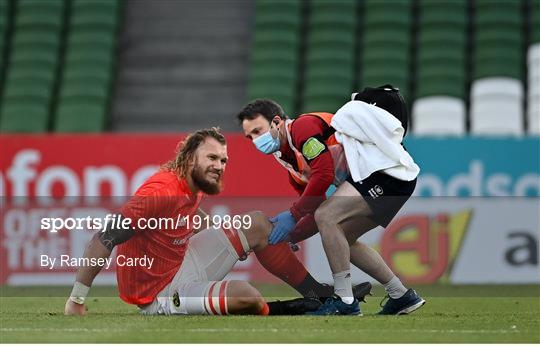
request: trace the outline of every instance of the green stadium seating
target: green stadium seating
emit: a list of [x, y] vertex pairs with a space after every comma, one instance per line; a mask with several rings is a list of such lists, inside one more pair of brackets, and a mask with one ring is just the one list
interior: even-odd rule
[[0, 96], [1, 94], [2, 87], [1, 83], [4, 77], [4, 52], [6, 45], [5, 40], [6, 42], [9, 19], [9, 11], [10, 9], [8, 0], [0, 0]]
[[18, 103], [5, 102], [0, 109], [0, 132], [6, 133], [29, 132], [47, 132], [48, 123], [49, 109], [46, 104], [42, 104], [33, 100], [32, 102]]
[[450, 29], [444, 26], [442, 27], [428, 27], [421, 29], [418, 35], [418, 46], [421, 47], [426, 44], [439, 44], [447, 46], [449, 45], [456, 46], [464, 46], [467, 41], [467, 31], [462, 27], [459, 31], [455, 28]]
[[389, 65], [387, 66], [381, 66], [377, 68], [369, 69], [364, 71], [363, 77], [366, 82], [366, 86], [376, 86], [383, 85], [388, 83], [392, 84], [395, 83], [399, 85], [393, 85], [402, 89], [406, 89], [409, 76], [408, 70], [402, 68], [394, 65]]
[[358, 24], [357, 11], [357, 1], [314, 1], [310, 3], [309, 30], [307, 37], [303, 98], [302, 111], [335, 111], [349, 98], [354, 85], [356, 30]]
[[433, 96], [449, 96], [464, 100], [466, 96], [467, 30], [468, 21], [466, 1], [448, 0], [439, 1], [420, 0], [418, 12], [418, 43], [416, 58], [417, 73], [416, 78], [416, 90], [415, 99]]
[[58, 102], [56, 108], [53, 129], [58, 132], [98, 132], [105, 130], [109, 101], [109, 97], [113, 76], [113, 70], [117, 29], [118, 31], [120, 2], [113, 0], [94, 0], [90, 1], [82, 0], [72, 0], [72, 11], [69, 22], [69, 33], [64, 58], [64, 64]]
[[[434, 65], [438, 68], [443, 69], [449, 65], [458, 65], [459, 69], [464, 67], [466, 63], [465, 45], [459, 47], [459, 46], [452, 49], [442, 49], [443, 45], [442, 44], [432, 45], [433, 46], [427, 45], [422, 46], [418, 52], [417, 58], [419, 65], [430, 64], [430, 66], [434, 66]], [[443, 62], [447, 62], [447, 64], [440, 64]]]
[[119, 23], [119, 19], [120, 1], [116, 0], [94, 0], [90, 1], [84, 0], [73, 0], [72, 5], [72, 13], [70, 23], [71, 29], [76, 31], [90, 28], [94, 30], [103, 30], [109, 32], [115, 32]]
[[73, 99], [71, 98], [88, 99], [92, 99], [95, 101], [102, 101], [107, 99], [108, 94], [108, 90], [104, 88], [98, 83], [91, 83], [87, 80], [73, 80], [64, 83], [62, 87], [61, 94], [61, 98], [63, 101]]
[[344, 79], [335, 77], [331, 80], [327, 78], [321, 79], [319, 84], [315, 78], [314, 83], [307, 85], [305, 92], [306, 102], [303, 107], [303, 112], [331, 112], [333, 113], [346, 102], [350, 99], [352, 78], [352, 74]]
[[520, 45], [523, 43], [523, 36], [521, 31], [504, 31], [499, 29], [497, 30], [479, 30], [476, 34], [475, 38], [476, 42], [480, 45], [491, 42], [494, 43], [506, 43], [504, 44], [513, 43]]
[[296, 97], [296, 87], [298, 80], [299, 57], [300, 49], [301, 12], [302, 4], [300, 0], [288, 1], [274, 1], [257, 0], [255, 4], [255, 22], [253, 34], [251, 53], [251, 63], [248, 90], [248, 99], [263, 98], [272, 98], [281, 105], [288, 115], [295, 111]]
[[330, 28], [334, 27], [335, 23], [339, 23], [340, 30], [347, 27], [354, 32], [356, 25], [356, 18], [351, 16], [349, 17], [344, 17], [342, 13], [338, 13], [325, 11], [326, 12], [318, 12], [313, 14], [310, 18], [310, 22], [316, 25], [318, 29], [324, 27]]
[[421, 27], [425, 28], [429, 27], [430, 28], [439, 26], [454, 27], [460, 31], [461, 28], [466, 25], [469, 20], [467, 10], [469, 1], [465, 0], [440, 0], [436, 1], [428, 0], [419, 0], [418, 17], [418, 22]]
[[74, 99], [71, 101], [63, 101], [57, 110], [54, 130], [57, 132], [102, 132], [106, 125], [107, 105], [103, 102], [96, 102], [92, 99], [87, 99], [81, 98], [79, 99]]
[[387, 10], [374, 13], [366, 9], [365, 19], [365, 23], [366, 27], [378, 27], [391, 26], [395, 28], [408, 28], [412, 23], [412, 16], [408, 9], [407, 12], [390, 12]]
[[73, 32], [69, 35], [68, 40], [68, 47], [75, 45], [91, 47], [94, 47], [94, 49], [98, 49], [109, 50], [114, 48], [116, 43], [116, 37], [111, 33], [99, 32], [88, 32], [84, 31], [82, 32]]
[[348, 70], [343, 68], [337, 64], [328, 64], [326, 62], [318, 64], [312, 64], [313, 68], [309, 70], [307, 78], [311, 80], [315, 80], [319, 79], [324, 80], [332, 80], [336, 79], [347, 80], [352, 80], [353, 74]]
[[419, 83], [416, 92], [416, 99], [432, 96], [448, 96], [457, 98], [461, 100], [464, 100], [466, 96], [466, 86], [464, 80], [452, 75], [443, 75], [441, 74], [434, 77], [422, 77], [422, 83]]
[[38, 79], [27, 78], [19, 80], [15, 83], [5, 90], [4, 96], [7, 101], [19, 100], [23, 102], [32, 102], [34, 99], [45, 104], [49, 101], [51, 92], [49, 88], [42, 85]]
[[[299, 42], [299, 37], [297, 33], [291, 32], [287, 30], [275, 29], [271, 31], [264, 31], [258, 34], [254, 37], [253, 44], [254, 46], [261, 45], [261, 49], [268, 44], [281, 44], [287, 46], [287, 45], [296, 47]], [[286, 47], [284, 48], [289, 49], [290, 47]]]
[[[257, 66], [253, 68], [251, 72], [253, 77], [256, 81], [274, 77], [277, 78], [283, 78], [286, 80], [295, 80], [295, 76], [288, 73], [288, 69], [284, 69], [282, 64], [277, 64], [273, 61], [261, 61]], [[289, 68], [295, 68], [295, 66], [289, 66]]]
[[[313, 64], [317, 64], [318, 66], [313, 66], [313, 69], [321, 67], [319, 65], [329, 65], [339, 63], [352, 64], [354, 60], [354, 56], [348, 51], [335, 49], [333, 48], [340, 47], [340, 45], [335, 46], [330, 44], [328, 45], [323, 45], [319, 46], [315, 49], [309, 50], [307, 56], [306, 61], [309, 66]], [[310, 66], [308, 70], [312, 68]]]
[[[302, 111], [322, 110], [335, 111], [334, 105], [347, 100], [344, 94], [348, 84], [354, 82], [347, 73], [358, 69], [360, 86], [375, 86], [387, 83], [397, 85], [408, 99], [410, 84], [414, 84], [415, 97], [446, 96], [456, 98], [454, 105], [465, 104], [468, 98], [468, 83], [473, 79], [496, 76], [522, 78], [525, 20], [522, 16], [526, 4], [532, 4], [530, 42], [540, 42], [540, 0], [436, 0], [371, 0], [357, 1], [360, 11], [352, 10], [348, 1], [320, 1], [316, 0], [308, 3], [309, 9], [308, 28], [305, 40], [305, 58], [299, 62], [296, 54], [282, 54], [274, 52], [281, 46], [275, 45], [274, 51], [262, 47], [268, 40], [261, 39], [252, 60], [271, 73], [252, 73], [259, 76], [282, 75], [269, 64], [264, 64], [262, 55], [267, 54], [282, 62], [292, 69], [296, 66], [304, 67]], [[287, 50], [298, 46], [298, 35], [287, 41], [286, 35], [282, 34], [282, 47]], [[297, 28], [296, 15], [284, 15], [285, 26]], [[358, 59], [347, 47], [354, 46], [361, 37], [361, 41]], [[255, 21], [268, 26], [273, 24], [270, 17], [280, 11], [275, 10], [271, 16]], [[276, 9], [281, 5], [266, 1], [266, 6]], [[474, 41], [469, 47], [471, 21]], [[412, 66], [416, 66], [414, 79], [409, 75]], [[352, 69], [348, 66], [351, 60], [359, 65]], [[456, 117], [457, 121], [463, 121], [465, 115]], [[472, 71], [467, 67], [472, 57]], [[361, 11], [360, 17], [349, 15]], [[411, 61], [411, 54], [414, 50], [415, 61]], [[416, 31], [412, 26], [415, 18]], [[418, 37], [411, 37], [414, 31]], [[413, 9], [417, 12], [412, 16]]]
[[531, 42], [540, 42], [540, 0], [532, 0], [532, 14], [531, 18], [532, 22], [531, 29]]
[[[275, 79], [277, 80], [263, 81], [250, 84], [249, 90], [252, 95], [250, 99], [261, 98], [266, 98], [271, 99], [279, 103], [284, 109], [286, 114], [293, 116], [294, 114], [289, 111], [293, 106], [296, 98], [296, 94], [295, 85], [291, 83], [283, 83], [281, 86], [279, 83], [279, 79]], [[260, 95], [258, 96], [252, 96], [254, 95]]]
[[115, 12], [106, 16], [100, 13], [90, 13], [86, 14], [84, 13], [79, 15], [75, 14], [72, 18], [70, 24], [75, 29], [82, 29], [89, 28], [103, 30], [115, 30], [118, 23], [118, 17]]
[[29, 65], [15, 66], [12, 64], [7, 74], [6, 88], [10, 87], [12, 83], [16, 83], [20, 80], [32, 79], [41, 84], [39, 85], [44, 85], [50, 88], [54, 85], [56, 74], [54, 70], [46, 69], [41, 68], [43, 67], [39, 63], [33, 66]]
[[258, 70], [263, 69], [267, 67], [280, 66], [288, 73], [293, 70], [296, 70], [297, 65], [299, 62], [299, 58], [297, 50], [283, 50], [271, 49], [275, 46], [271, 46], [263, 49], [262, 48], [252, 53], [251, 61], [252, 65], [252, 70]]
[[65, 0], [17, 0], [15, 4], [13, 23], [13, 32], [10, 50], [10, 59], [1, 102], [2, 106], [0, 110], [0, 132], [41, 132], [46, 131], [49, 125], [49, 115], [50, 107], [53, 102], [53, 91], [56, 83], [61, 43], [61, 32], [63, 28], [65, 9]]
[[404, 97], [408, 99], [409, 93], [409, 73], [411, 64], [412, 27], [413, 23], [412, 10], [412, 1], [380, 0], [366, 0], [363, 7], [364, 15], [361, 56], [358, 60], [360, 75], [360, 88], [381, 86], [389, 83], [399, 88]]
[[489, 61], [484, 62], [477, 59], [476, 61], [478, 62], [473, 75], [474, 79], [486, 78], [495, 76], [500, 77], [508, 77], [517, 79], [522, 80], [523, 76], [522, 67], [522, 63], [520, 60], [503, 62], [502, 60], [498, 60], [492, 59]]
[[[523, 42], [522, 33], [522, 25], [523, 21], [520, 1], [508, 1], [478, 0], [475, 4], [476, 8], [475, 15], [475, 52], [474, 61], [475, 71], [483, 71], [479, 74], [486, 77], [486, 73], [494, 73], [493, 77], [499, 75], [493, 68], [504, 66], [504, 61], [509, 64], [519, 63], [523, 59], [522, 46]], [[515, 75], [510, 69], [501, 70], [502, 75], [508, 76]], [[487, 62], [493, 62], [489, 68], [483, 68]], [[475, 79], [480, 76], [475, 72]], [[505, 59], [511, 58], [510, 62]]]

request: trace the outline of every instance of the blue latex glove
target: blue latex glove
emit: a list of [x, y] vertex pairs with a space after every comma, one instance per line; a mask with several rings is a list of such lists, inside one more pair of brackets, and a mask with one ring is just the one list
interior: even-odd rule
[[296, 224], [296, 221], [292, 215], [289, 210], [282, 212], [268, 220], [272, 222], [274, 227], [269, 235], [269, 244], [273, 245], [286, 240], [289, 236], [290, 233], [294, 228]]

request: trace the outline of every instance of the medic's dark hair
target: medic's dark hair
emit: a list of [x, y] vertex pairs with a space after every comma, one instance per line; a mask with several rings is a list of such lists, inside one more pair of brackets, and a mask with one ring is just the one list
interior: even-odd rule
[[246, 105], [236, 116], [236, 117], [240, 125], [245, 119], [252, 120], [261, 115], [265, 118], [270, 122], [276, 115], [285, 120], [285, 114], [281, 106], [276, 102], [272, 100], [268, 99], [255, 99]]

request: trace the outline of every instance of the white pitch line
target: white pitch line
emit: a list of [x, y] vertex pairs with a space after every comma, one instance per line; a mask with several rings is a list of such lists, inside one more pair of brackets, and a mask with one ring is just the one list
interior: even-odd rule
[[[320, 329], [290, 329], [268, 328], [254, 328], [250, 329], [238, 328], [198, 328], [188, 329], [157, 328], [155, 329], [136, 329], [140, 332], [173, 332], [178, 331], [200, 333], [215, 333], [232, 332], [236, 333], [257, 332], [257, 333], [264, 332], [280, 333], [287, 332], [314, 332], [327, 333], [334, 330]], [[19, 328], [0, 328], [0, 332], [88, 332], [92, 333], [99, 332], [132, 332], [134, 329], [96, 328]], [[393, 329], [384, 332], [401, 333], [407, 332], [430, 333], [470, 334], [495, 334], [518, 333], [521, 331], [517, 329], [505, 330], [506, 329], [490, 330], [481, 329], [479, 330], [470, 330], [450, 329], [446, 330], [432, 329], [413, 329], [397, 330]], [[357, 329], [353, 330], [349, 330], [348, 333], [356, 333], [377, 332], [377, 329]]]

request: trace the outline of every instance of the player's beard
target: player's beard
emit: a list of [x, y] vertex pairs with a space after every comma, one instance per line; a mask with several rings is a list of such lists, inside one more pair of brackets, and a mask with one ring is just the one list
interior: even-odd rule
[[[222, 191], [223, 185], [222, 172], [216, 171], [209, 168], [205, 170], [201, 166], [196, 163], [191, 173], [192, 180], [199, 189], [209, 195], [213, 195], [218, 194]], [[207, 179], [206, 175], [211, 172], [219, 173], [219, 179], [216, 181]]]

